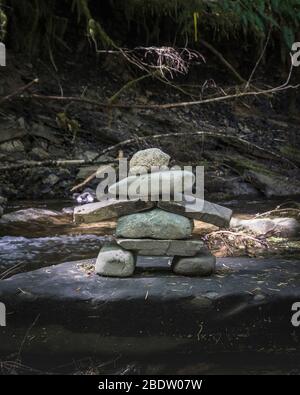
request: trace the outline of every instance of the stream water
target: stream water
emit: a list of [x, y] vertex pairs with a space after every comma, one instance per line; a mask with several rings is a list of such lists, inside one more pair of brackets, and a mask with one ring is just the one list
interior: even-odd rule
[[[86, 259], [96, 257], [98, 252], [106, 237], [89, 234], [79, 235], [81, 234], [67, 235], [49, 233], [46, 237], [38, 237], [33, 233], [31, 237], [15, 236], [8, 236], [0, 237], [0, 276], [10, 268], [17, 266], [17, 271], [22, 270], [33, 270], [40, 267], [53, 265], [68, 261], [72, 261]], [[275, 208], [281, 201], [261, 200], [243, 201], [233, 200], [226, 202], [221, 202], [226, 206], [232, 208], [235, 214], [245, 216], [249, 216]], [[12, 202], [7, 208], [7, 212], [30, 208], [41, 208], [51, 210], [61, 210], [64, 208], [72, 206], [72, 201], [51, 200], [53, 201], [22, 201]]]

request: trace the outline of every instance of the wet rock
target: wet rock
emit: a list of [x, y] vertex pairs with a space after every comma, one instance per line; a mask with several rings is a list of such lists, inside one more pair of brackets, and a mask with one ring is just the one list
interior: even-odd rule
[[169, 164], [170, 156], [157, 148], [151, 148], [136, 152], [131, 159], [129, 164], [130, 168], [130, 172], [134, 173], [138, 171], [142, 168], [147, 169], [145, 170], [150, 171], [152, 167], [167, 167]]
[[95, 151], [85, 151], [82, 156], [84, 160], [91, 161], [93, 161], [97, 156], [98, 158], [99, 153]]
[[90, 223], [97, 222], [126, 215], [127, 214], [135, 213], [149, 209], [154, 207], [154, 202], [145, 202], [137, 199], [133, 200], [119, 200], [111, 199], [105, 201], [97, 202], [81, 206], [75, 207], [74, 212], [74, 219], [76, 223]]
[[49, 159], [49, 154], [43, 148], [39, 147], [36, 147], [32, 149], [31, 153], [30, 153], [32, 158], [35, 160], [44, 160]]
[[223, 175], [216, 175], [215, 172], [207, 171], [205, 174], [205, 186], [206, 196], [209, 196], [209, 199], [213, 200], [217, 198], [219, 200], [230, 199], [236, 197], [255, 197], [261, 195], [257, 188], [245, 181], [242, 177]]
[[0, 219], [1, 217], [2, 216], [4, 212], [4, 208], [6, 204], [7, 200], [7, 199], [1, 196], [0, 197]]
[[[209, 223], [215, 225], [219, 227], [228, 227], [232, 214], [232, 210], [216, 204], [200, 199], [193, 197], [191, 202], [188, 201], [176, 202], [173, 201], [167, 202], [162, 201], [158, 202], [158, 207], [168, 211], [182, 215], [192, 219], [198, 220]], [[188, 195], [187, 199], [191, 199]]]
[[7, 199], [2, 196], [0, 196], [0, 205], [4, 206], [7, 202]]
[[57, 235], [42, 237], [34, 237], [31, 233], [30, 237], [21, 237], [5, 236], [0, 238], [0, 277], [2, 278], [5, 272], [5, 279], [19, 272], [26, 272], [59, 264], [63, 262], [82, 259], [95, 258], [98, 254], [100, 249], [104, 243], [109, 241], [107, 237], [92, 235], [93, 234], [81, 235]]
[[43, 180], [43, 184], [48, 185], [46, 186], [51, 186], [51, 187], [58, 183], [60, 180], [60, 179], [57, 175], [53, 174], [51, 174]]
[[144, 256], [191, 256], [195, 255], [201, 251], [207, 250], [202, 240], [164, 240], [142, 239], [125, 239], [117, 238], [116, 243], [125, 249], [134, 251], [137, 255]]
[[125, 250], [119, 246], [110, 244], [103, 247], [102, 248], [99, 254], [96, 262], [95, 271], [99, 275], [111, 277], [129, 277], [133, 275], [135, 268], [135, 258], [132, 252]]
[[121, 198], [126, 198], [129, 196], [132, 198], [149, 198], [151, 194], [151, 200], [159, 200], [160, 195], [169, 196], [173, 196], [182, 193], [187, 185], [193, 185], [195, 178], [194, 174], [188, 171], [176, 170], [170, 171], [161, 171], [149, 174], [145, 174], [138, 176], [130, 176], [109, 187], [109, 193], [114, 197], [118, 196]]
[[142, 238], [165, 239], [185, 239], [191, 236], [193, 229], [193, 222], [189, 219], [183, 216], [165, 211], [160, 209], [155, 209], [148, 211], [124, 216], [118, 219], [116, 231], [117, 237], [126, 238]]
[[203, 252], [196, 255], [197, 256], [189, 257], [175, 257], [172, 263], [172, 268], [173, 272], [179, 275], [194, 276], [207, 276], [211, 275], [215, 272], [216, 260], [215, 256], [214, 256], [208, 252]]
[[30, 355], [53, 357], [64, 355], [70, 358], [81, 355], [108, 355], [115, 356], [121, 354], [146, 356], [160, 352], [175, 352], [198, 356], [205, 351], [218, 353], [227, 352], [257, 352], [271, 356], [283, 350], [290, 356], [299, 356], [299, 330], [291, 324], [293, 302], [300, 300], [299, 260], [234, 258], [218, 259], [216, 270], [223, 274], [204, 278], [188, 277], [173, 274], [167, 264], [159, 258], [151, 260], [156, 273], [145, 267], [145, 258], [137, 264], [135, 275], [129, 278], [105, 278], [89, 272], [83, 268], [94, 264], [95, 260], [65, 263], [14, 276], [9, 279], [0, 282], [0, 301], [6, 305], [7, 315], [7, 327], [0, 327], [0, 353], [3, 359], [8, 355], [19, 352], [21, 343], [23, 359]]
[[296, 219], [292, 218], [263, 218], [245, 219], [241, 219], [233, 217], [230, 222], [230, 228], [237, 229], [235, 228], [242, 229], [252, 232], [257, 235], [264, 235], [282, 237], [294, 237], [300, 234], [300, 224]]
[[96, 166], [84, 166], [80, 167], [78, 172], [76, 176], [76, 179], [80, 180], [84, 180], [85, 179], [89, 176], [97, 171], [99, 171], [98, 170], [100, 166], [98, 165], [94, 165]]
[[31, 208], [33, 209], [28, 209], [20, 210], [6, 214], [2, 217], [1, 222], [1, 224], [4, 224], [14, 222], [28, 222], [42, 218], [46, 218], [54, 216], [58, 216], [60, 214], [58, 211], [46, 210], [48, 209]]
[[244, 176], [246, 180], [250, 182], [263, 193], [266, 197], [285, 196], [289, 196], [300, 195], [300, 183], [294, 179], [292, 180], [286, 177], [276, 174], [271, 173], [267, 174], [254, 171], [247, 171]]
[[298, 236], [300, 233], [300, 225], [298, 221], [296, 219], [292, 218], [272, 218], [272, 222], [273, 221], [275, 225], [275, 229], [274, 234], [280, 237], [281, 237], [285, 238]]
[[67, 213], [63, 213], [59, 211], [40, 209], [31, 209], [24, 209], [4, 214], [0, 220], [0, 235], [18, 235], [29, 236], [36, 232], [36, 234], [48, 235], [51, 228], [52, 229], [59, 229], [63, 230], [65, 226], [72, 226], [72, 215]]
[[8, 141], [1, 144], [0, 145], [0, 152], [11, 154], [15, 153], [24, 152], [25, 148], [24, 145], [21, 140], [11, 140], [13, 141]]

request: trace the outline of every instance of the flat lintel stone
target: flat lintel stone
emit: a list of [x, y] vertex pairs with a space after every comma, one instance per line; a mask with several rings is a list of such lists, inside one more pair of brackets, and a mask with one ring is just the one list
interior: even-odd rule
[[[177, 201], [162, 201], [158, 202], [158, 207], [164, 210], [168, 211], [185, 216], [189, 218], [201, 221], [215, 225], [219, 227], [228, 227], [229, 225], [232, 214], [232, 210], [217, 204], [212, 203], [202, 199], [193, 198], [193, 202], [183, 201], [175, 202]], [[192, 199], [189, 195], [186, 199]]]
[[143, 201], [138, 199], [130, 200], [125, 200], [109, 199], [109, 200], [93, 203], [88, 204], [81, 206], [75, 207], [74, 212], [74, 221], [77, 223], [90, 223], [102, 221], [122, 216], [133, 213], [135, 213], [150, 209], [154, 207], [155, 203], [150, 201]]
[[137, 255], [146, 256], [193, 256], [202, 251], [207, 251], [207, 248], [204, 243], [200, 240], [165, 240], [143, 239], [125, 239], [117, 238], [116, 243], [126, 250], [134, 251]]

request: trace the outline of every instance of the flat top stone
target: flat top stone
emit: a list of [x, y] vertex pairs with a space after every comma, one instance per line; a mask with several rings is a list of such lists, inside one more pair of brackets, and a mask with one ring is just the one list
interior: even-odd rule
[[149, 209], [153, 208], [156, 203], [149, 201], [146, 202], [138, 199], [124, 200], [126, 199], [108, 199], [108, 200], [87, 204], [80, 206], [75, 207], [74, 212], [74, 222], [83, 222], [88, 223], [95, 222], [118, 217], [123, 216], [127, 214], [135, 213]]
[[114, 197], [127, 198], [127, 196], [134, 198], [141, 198], [149, 196], [153, 196], [158, 197], [162, 195], [170, 197], [173, 195], [181, 194], [187, 186], [192, 186], [195, 180], [195, 176], [191, 171], [172, 169], [170, 170], [165, 170], [139, 175], [132, 175], [120, 180], [108, 188], [109, 193]]

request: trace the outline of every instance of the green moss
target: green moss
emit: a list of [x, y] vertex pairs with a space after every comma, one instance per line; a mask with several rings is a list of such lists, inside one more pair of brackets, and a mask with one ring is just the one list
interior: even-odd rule
[[242, 173], [246, 170], [250, 170], [254, 172], [266, 175], [272, 177], [277, 177], [282, 176], [278, 173], [272, 170], [261, 162], [247, 158], [247, 157], [236, 154], [231, 154], [231, 155], [227, 157], [224, 161], [230, 163], [232, 167], [233, 167], [241, 173]]

